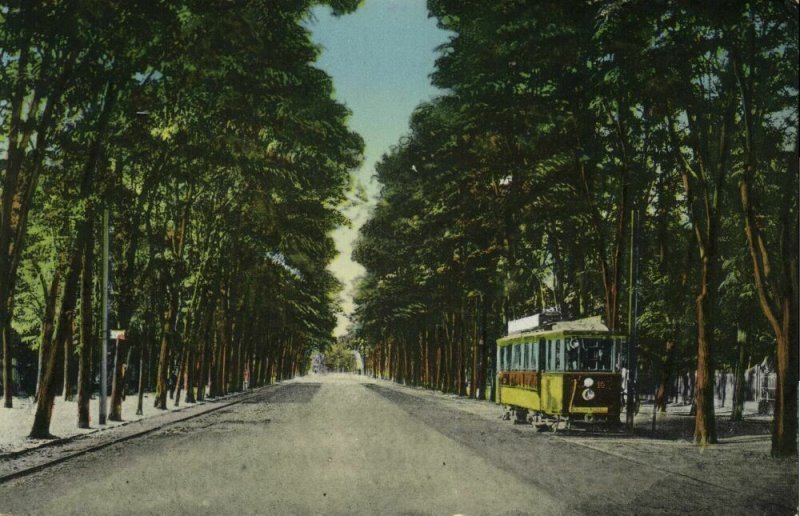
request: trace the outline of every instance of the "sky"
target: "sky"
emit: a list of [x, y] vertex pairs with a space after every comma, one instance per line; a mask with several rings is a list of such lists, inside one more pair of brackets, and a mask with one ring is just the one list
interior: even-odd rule
[[[369, 194], [370, 202], [349, 208], [344, 212], [352, 221], [352, 227], [338, 229], [333, 234], [339, 254], [329, 268], [345, 285], [341, 298], [344, 314], [351, 314], [353, 307], [352, 298], [355, 279], [364, 272], [364, 268], [351, 260], [352, 245], [359, 227], [367, 220], [370, 208], [381, 187], [374, 178], [374, 165], [408, 130], [409, 117], [417, 105], [440, 94], [430, 83], [429, 76], [434, 70], [437, 47], [447, 41], [448, 34], [437, 28], [435, 19], [427, 17], [426, 0], [366, 0], [355, 13], [337, 18], [330, 15], [328, 8], [314, 10], [314, 17], [308, 23], [313, 39], [323, 50], [317, 65], [333, 78], [336, 99], [347, 106], [353, 114], [349, 120], [350, 128], [361, 135], [365, 142], [365, 157], [363, 166], [355, 172], [356, 180], [363, 184]], [[346, 332], [348, 321], [347, 316], [340, 316], [335, 334], [340, 336]]]

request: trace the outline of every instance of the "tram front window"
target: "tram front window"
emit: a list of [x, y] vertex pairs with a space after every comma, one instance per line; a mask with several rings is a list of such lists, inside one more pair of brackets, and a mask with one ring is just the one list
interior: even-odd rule
[[574, 338], [567, 341], [566, 351], [567, 359], [567, 369], [575, 371], [612, 371], [612, 365], [611, 361], [613, 349], [613, 340], [609, 339], [580, 339]]

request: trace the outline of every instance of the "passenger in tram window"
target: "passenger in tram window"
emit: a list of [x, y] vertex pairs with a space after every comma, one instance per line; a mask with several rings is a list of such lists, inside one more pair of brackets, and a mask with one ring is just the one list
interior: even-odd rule
[[568, 370], [574, 371], [579, 370], [579, 353], [580, 345], [578, 339], [572, 339], [567, 345], [567, 360]]

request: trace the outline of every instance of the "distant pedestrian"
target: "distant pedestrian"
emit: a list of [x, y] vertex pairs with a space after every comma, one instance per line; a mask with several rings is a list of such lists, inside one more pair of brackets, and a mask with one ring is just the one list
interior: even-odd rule
[[687, 405], [691, 403], [690, 396], [690, 376], [687, 371], [683, 376], [683, 393], [682, 391], [683, 401], [684, 405]]
[[126, 397], [125, 380], [127, 378], [126, 373], [127, 375], [127, 364], [123, 364], [122, 367], [123, 388], [122, 389], [122, 401], [125, 401]]
[[175, 372], [172, 372], [168, 380], [168, 384], [169, 398], [172, 399], [174, 394], [175, 389], [177, 384], [177, 376]]

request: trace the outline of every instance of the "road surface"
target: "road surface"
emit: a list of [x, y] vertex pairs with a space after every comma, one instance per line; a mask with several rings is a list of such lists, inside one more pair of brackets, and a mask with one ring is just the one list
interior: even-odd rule
[[243, 403], [163, 428], [154, 433], [77, 457], [44, 470], [0, 485], [0, 513], [25, 514], [590, 514], [652, 513], [775, 514], [795, 512], [782, 501], [724, 488], [703, 478], [672, 474], [659, 467], [628, 461], [607, 453], [462, 409], [457, 400], [424, 396], [415, 391], [359, 377], [330, 375], [309, 377], [264, 389]]

